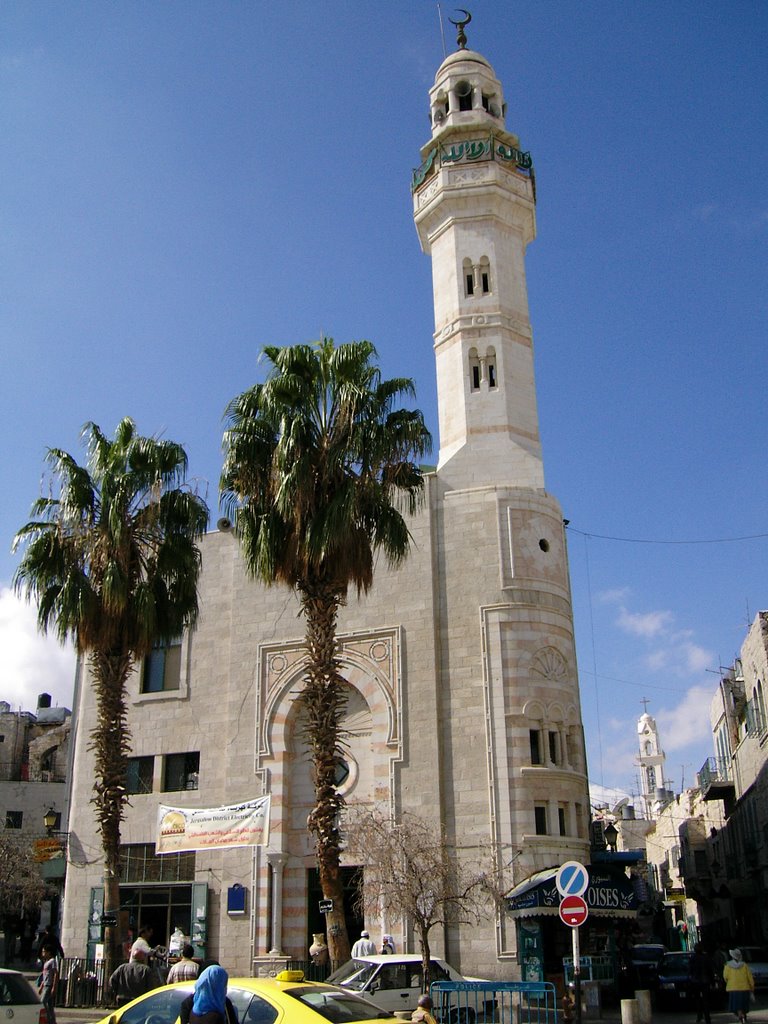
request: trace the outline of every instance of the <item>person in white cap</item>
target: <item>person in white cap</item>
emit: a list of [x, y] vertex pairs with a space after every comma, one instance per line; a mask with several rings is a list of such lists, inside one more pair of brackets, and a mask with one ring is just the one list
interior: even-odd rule
[[363, 930], [359, 939], [354, 944], [351, 951], [351, 955], [353, 959], [371, 955], [376, 953], [376, 948], [375, 944], [370, 938], [368, 930]]
[[754, 987], [754, 978], [748, 965], [744, 962], [742, 953], [739, 948], [728, 950], [731, 958], [726, 964], [723, 971], [728, 997], [728, 1009], [737, 1016], [741, 1024], [746, 1024], [747, 1016]]

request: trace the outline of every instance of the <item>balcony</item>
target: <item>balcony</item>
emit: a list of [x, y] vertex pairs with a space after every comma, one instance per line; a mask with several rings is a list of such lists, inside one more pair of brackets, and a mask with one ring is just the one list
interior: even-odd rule
[[735, 786], [733, 781], [730, 777], [729, 765], [727, 759], [711, 757], [704, 762], [698, 774], [698, 781], [703, 799], [708, 800], [721, 800], [727, 803], [726, 813], [730, 812], [729, 807], [735, 798]]

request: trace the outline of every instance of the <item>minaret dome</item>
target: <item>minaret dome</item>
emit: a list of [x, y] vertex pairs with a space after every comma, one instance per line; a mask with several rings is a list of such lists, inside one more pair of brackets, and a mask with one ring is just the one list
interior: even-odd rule
[[451, 54], [442, 64], [437, 72], [434, 85], [429, 94], [432, 138], [436, 139], [448, 128], [467, 126], [474, 128], [483, 123], [494, 129], [504, 129], [505, 104], [501, 85], [488, 61], [481, 54], [464, 49]]

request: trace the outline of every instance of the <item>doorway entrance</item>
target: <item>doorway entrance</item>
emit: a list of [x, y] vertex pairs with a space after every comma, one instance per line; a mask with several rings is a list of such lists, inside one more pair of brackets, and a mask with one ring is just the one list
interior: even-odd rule
[[[357, 939], [364, 924], [363, 918], [357, 908], [358, 899], [362, 890], [363, 878], [363, 869], [359, 867], [342, 867], [342, 876], [346, 927], [351, 945]], [[317, 867], [307, 869], [307, 924], [306, 949], [312, 943], [314, 934], [320, 933], [326, 936], [326, 917], [320, 912], [319, 904], [323, 896]]]
[[140, 927], [148, 925], [153, 928], [152, 945], [167, 946], [171, 935], [178, 925], [184, 935], [191, 935], [192, 913], [192, 885], [154, 886], [145, 885], [136, 887], [120, 886], [121, 909], [128, 911], [130, 928], [135, 938]]

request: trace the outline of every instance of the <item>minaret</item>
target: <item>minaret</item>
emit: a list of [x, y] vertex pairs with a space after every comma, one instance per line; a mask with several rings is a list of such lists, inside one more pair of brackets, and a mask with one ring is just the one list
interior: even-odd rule
[[[532, 339], [527, 298], [524, 259], [526, 247], [535, 236], [535, 195], [530, 156], [519, 149], [519, 139], [505, 129], [505, 104], [501, 85], [486, 58], [464, 46], [441, 63], [430, 93], [431, 139], [421, 150], [422, 164], [413, 177], [415, 222], [423, 250], [432, 257], [440, 444], [438, 473], [448, 488], [503, 482], [509, 486], [543, 488], [544, 482], [534, 382]], [[459, 44], [467, 43], [460, 25]]]
[[[487, 59], [467, 47], [461, 24], [457, 51], [442, 62], [429, 95], [431, 133], [412, 181], [415, 222], [422, 248], [432, 260], [440, 446], [439, 464], [431, 490], [437, 668], [436, 716], [442, 821], [448, 841], [464, 842], [486, 826], [495, 851], [512, 850], [519, 879], [569, 859], [583, 860], [589, 852], [589, 804], [564, 523], [559, 503], [544, 488], [524, 261], [526, 246], [535, 236], [534, 185], [530, 155], [521, 150], [518, 138], [506, 129], [503, 89]], [[502, 921], [495, 937], [500, 952], [515, 948], [510, 922]], [[451, 936], [460, 949], [462, 935]]]

